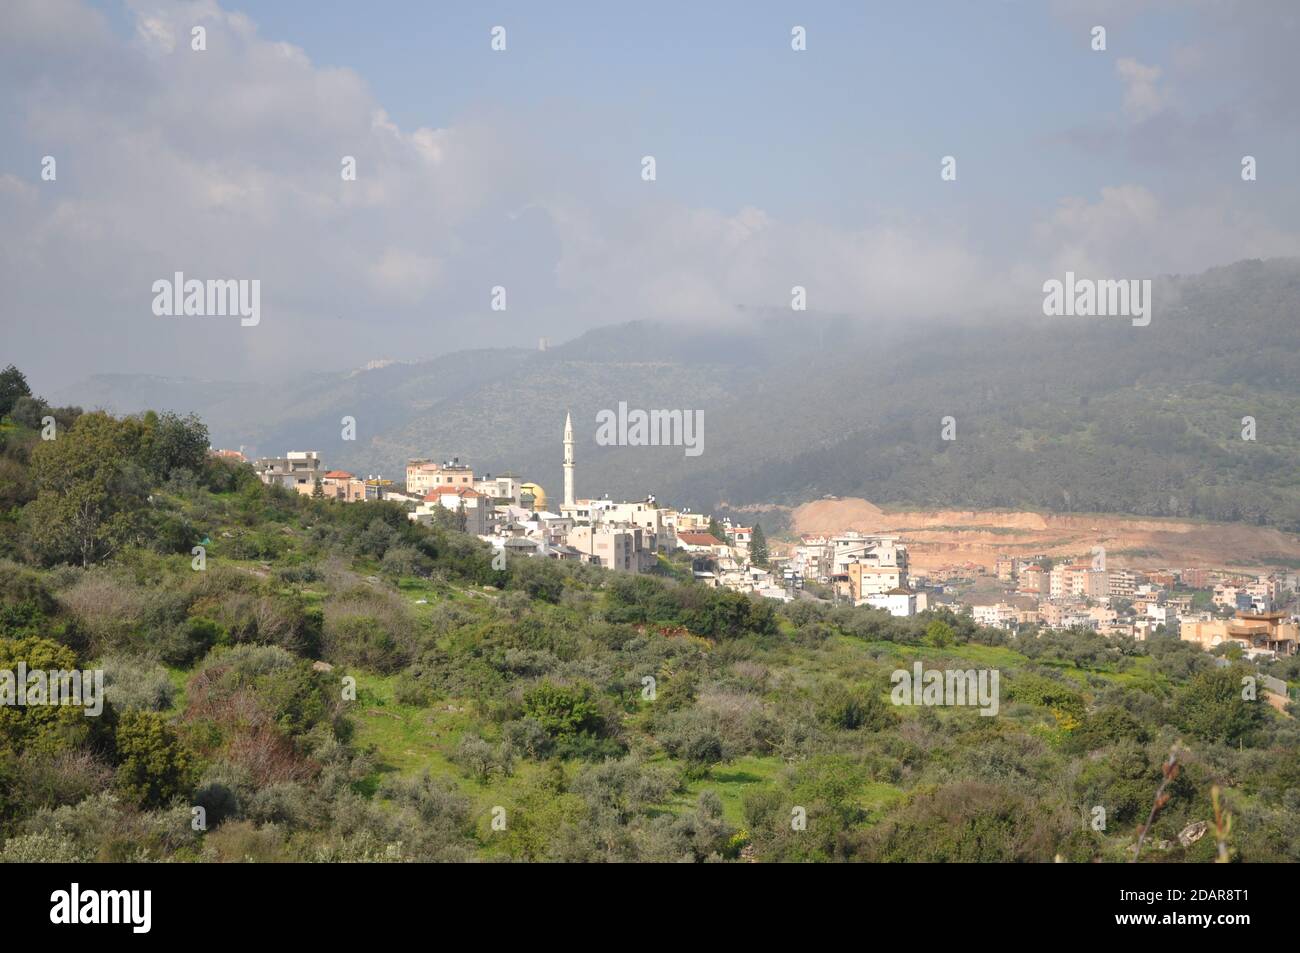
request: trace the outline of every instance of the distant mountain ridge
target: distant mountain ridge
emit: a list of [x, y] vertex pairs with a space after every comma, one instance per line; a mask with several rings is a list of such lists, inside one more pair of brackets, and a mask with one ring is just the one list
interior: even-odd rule
[[[197, 412], [208, 422], [216, 445], [255, 447], [260, 453], [319, 448], [331, 466], [398, 477], [408, 457], [462, 457], [481, 471], [515, 470], [559, 493], [563, 415], [571, 409], [578, 434], [578, 494], [658, 498], [696, 507], [769, 503], [793, 505], [829, 494], [918, 506], [1039, 509], [1241, 520], [1300, 530], [1300, 416], [1300, 260], [1246, 261], [1193, 276], [1157, 280], [1154, 320], [1142, 329], [1123, 319], [1025, 317], [996, 324], [861, 322], [799, 315], [759, 315], [744, 327], [691, 329], [642, 321], [606, 327], [545, 351], [505, 348], [459, 352], [430, 361], [282, 380], [271, 386], [102, 374], [54, 396], [56, 400], [128, 412], [153, 407]], [[680, 447], [600, 447], [595, 444], [596, 414], [624, 400], [630, 407], [704, 410], [704, 454], [688, 459]], [[340, 441], [341, 417], [356, 417], [358, 440]], [[1257, 440], [1240, 439], [1245, 416], [1257, 420]], [[944, 417], [955, 418], [956, 440], [940, 439]]]

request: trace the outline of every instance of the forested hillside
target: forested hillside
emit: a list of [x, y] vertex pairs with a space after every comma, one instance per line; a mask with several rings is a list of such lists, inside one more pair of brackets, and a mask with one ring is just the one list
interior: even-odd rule
[[[262, 486], [248, 468], [209, 458], [201, 422], [162, 414], [126, 419], [61, 410], [56, 439], [42, 441], [25, 402], [0, 423], [4, 493], [0, 543], [0, 668], [102, 669], [108, 702], [97, 718], [73, 708], [0, 707], [0, 860], [276, 860], [1125, 861], [1173, 754], [1178, 765], [1142, 850], [1142, 860], [1300, 860], [1300, 732], [1294, 719], [1241, 696], [1242, 662], [1222, 668], [1190, 645], [1166, 638], [1140, 644], [1078, 632], [1011, 637], [942, 612], [898, 620], [876, 610], [776, 603], [699, 587], [670, 560], [652, 577], [523, 558], [494, 570], [487, 545], [444, 526], [415, 526], [397, 504], [325, 502]], [[891, 673], [920, 661], [928, 668], [998, 670], [1002, 703], [991, 718], [972, 708], [892, 704]], [[1232, 828], [1215, 829], [1211, 794], [1217, 785]], [[1178, 833], [1204, 820], [1210, 832], [1184, 847]], [[1300, 677], [1296, 659], [1271, 666], [1277, 677]]]
[[[409, 456], [462, 457], [481, 471], [516, 470], [549, 487], [560, 486], [559, 441], [566, 410], [572, 410], [578, 435], [579, 493], [634, 498], [651, 493], [681, 506], [796, 504], [825, 495], [860, 496], [875, 503], [930, 507], [1027, 508], [1063, 512], [1110, 512], [1242, 521], [1300, 530], [1300, 421], [1300, 261], [1248, 261], [1195, 276], [1156, 280], [1151, 326], [1135, 328], [1125, 319], [1044, 318], [1036, 300], [1001, 322], [873, 323], [789, 313], [718, 331], [635, 323], [606, 328], [545, 352], [515, 349], [469, 352], [423, 363], [241, 387], [104, 377], [58, 394], [61, 400], [128, 413], [154, 406], [204, 416], [219, 446], [255, 445], [262, 454], [318, 448], [332, 466], [398, 476]], [[687, 458], [680, 447], [600, 447], [594, 442], [596, 413], [624, 402], [630, 407], [704, 410], [704, 452]], [[357, 418], [357, 441], [340, 440], [343, 414]], [[941, 420], [954, 417], [956, 440], [941, 440]], [[1242, 440], [1245, 416], [1254, 417], [1256, 440]]]

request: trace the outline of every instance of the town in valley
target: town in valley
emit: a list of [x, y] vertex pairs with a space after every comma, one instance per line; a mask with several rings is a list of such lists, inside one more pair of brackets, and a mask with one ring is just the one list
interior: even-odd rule
[[[1070, 560], [1032, 552], [998, 555], [993, 569], [971, 561], [922, 569], [910, 565], [905, 535], [845, 531], [766, 540], [760, 527], [671, 506], [651, 496], [633, 501], [578, 496], [573, 422], [569, 415], [563, 429], [564, 487], [558, 501], [539, 484], [514, 473], [477, 473], [469, 460], [411, 459], [401, 480], [329, 469], [320, 450], [297, 451], [247, 461], [240, 450], [213, 450], [217, 456], [251, 463], [262, 482], [306, 495], [349, 503], [383, 500], [406, 505], [411, 521], [434, 522], [478, 537], [493, 547], [498, 567], [507, 559], [534, 558], [581, 562], [620, 572], [650, 573], [671, 565], [701, 584], [785, 602], [805, 600], [875, 608], [903, 618], [941, 607], [970, 616], [977, 625], [1014, 632], [1084, 628], [1112, 638], [1140, 640], [1172, 635], [1221, 656], [1265, 660], [1295, 655], [1300, 644], [1300, 572], [1280, 567], [1257, 573], [1211, 567], [1130, 568], [1108, 558], [1102, 543]], [[1279, 682], [1269, 701], [1284, 711], [1287, 689]]]

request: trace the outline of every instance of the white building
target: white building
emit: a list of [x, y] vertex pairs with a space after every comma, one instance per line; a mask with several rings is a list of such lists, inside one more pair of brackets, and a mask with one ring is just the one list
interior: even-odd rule
[[1004, 603], [972, 606], [972, 617], [977, 624], [985, 627], [1002, 628], [1013, 628], [1020, 621], [1021, 611], [1017, 607]]
[[867, 595], [862, 603], [873, 607], [887, 610], [891, 615], [902, 617], [912, 616], [918, 614], [917, 594], [908, 589], [898, 588], [889, 592]]
[[414, 521], [431, 521], [440, 508], [449, 511], [459, 517], [463, 515], [465, 522], [464, 531], [476, 535], [487, 535], [492, 532], [496, 522], [496, 512], [491, 500], [469, 487], [441, 486], [425, 496], [424, 500], [407, 517]]
[[522, 490], [523, 480], [511, 473], [506, 473], [494, 477], [489, 473], [474, 481], [473, 488], [477, 492], [494, 500], [508, 500], [514, 504], [518, 503]]

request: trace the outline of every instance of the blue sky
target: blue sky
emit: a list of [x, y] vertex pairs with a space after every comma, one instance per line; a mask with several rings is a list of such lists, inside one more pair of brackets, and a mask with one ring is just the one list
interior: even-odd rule
[[[1085, 196], [1116, 179], [1158, 181], [1162, 172], [1118, 157], [1103, 163], [1053, 141], [1087, 118], [1116, 114], [1121, 86], [1112, 64], [1121, 56], [1162, 61], [1185, 39], [1186, 17], [1162, 10], [1114, 21], [1107, 55], [1091, 52], [1085, 16], [1060, 17], [1046, 3], [841, 3], [469, 4], [410, 2], [363, 4], [276, 0], [230, 4], [256, 21], [264, 37], [300, 45], [318, 66], [354, 69], [401, 127], [441, 127], [499, 111], [552, 115], [574, 151], [613, 170], [628, 156], [650, 151], [672, 166], [663, 188], [689, 203], [731, 209], [754, 203], [781, 215], [841, 216], [847, 224], [894, 205], [941, 212], [953, 206], [953, 197], [932, 187], [937, 156], [959, 153], [969, 191], [1023, 208], [1056, 200], [1063, 178]], [[487, 32], [498, 23], [508, 29], [508, 55], [491, 52]], [[789, 33], [795, 23], [809, 31], [809, 52], [793, 56]], [[125, 7], [104, 3], [126, 33], [133, 29]]]
[[[66, 373], [207, 369], [215, 356], [234, 375], [344, 365], [379, 356], [423, 357], [479, 343], [527, 343], [541, 327], [555, 341], [619, 319], [734, 320], [737, 306], [779, 307], [794, 283], [808, 284], [813, 309], [852, 314], [1033, 313], [1041, 280], [1064, 269], [1127, 276], [1197, 270], [1243, 258], [1300, 253], [1300, 199], [1290, 170], [1300, 167], [1296, 8], [1283, 2], [1134, 2], [512, 4], [16, 0], [0, 13], [0, 212], [8, 213], [0, 275], [15, 290], [3, 319], [21, 358]], [[218, 326], [163, 326], [141, 306], [139, 286], [179, 268], [195, 275], [260, 275], [273, 317], [253, 335]], [[88, 341], [84, 352], [52, 354], [46, 337], [17, 320], [25, 308], [40, 308], [62, 338]], [[501, 284], [513, 295], [508, 314], [483, 313], [489, 288]], [[336, 171], [342, 154], [358, 157], [359, 181], [340, 188]], [[1244, 153], [1259, 156], [1260, 180], [1243, 186], [1237, 169]], [[196, 22], [208, 29], [208, 50], [191, 53], [186, 36]], [[40, 182], [39, 159], [60, 156], [58, 182]], [[942, 156], [957, 157], [957, 182], [939, 181]], [[506, 27], [508, 51], [490, 50], [489, 29]], [[642, 182], [638, 162], [654, 154], [658, 181]], [[807, 52], [790, 50], [790, 28], [807, 28]], [[1106, 26], [1107, 50], [1090, 49], [1090, 27]]]

